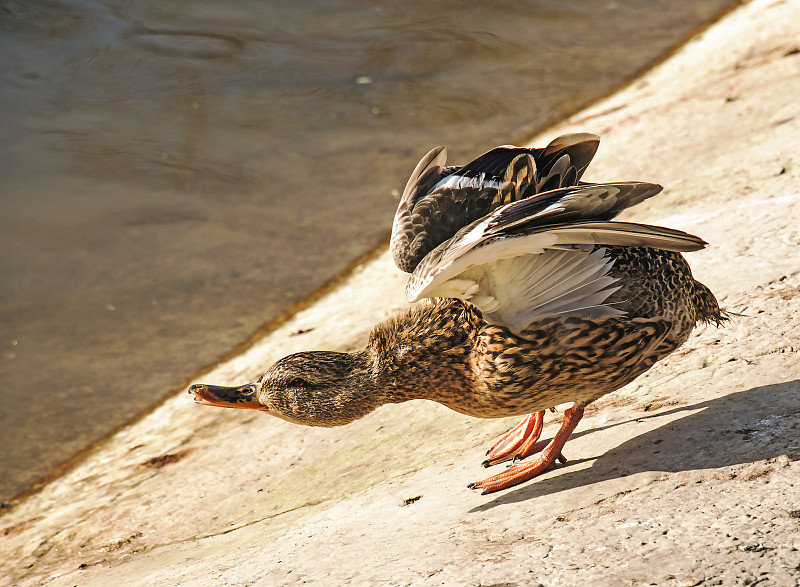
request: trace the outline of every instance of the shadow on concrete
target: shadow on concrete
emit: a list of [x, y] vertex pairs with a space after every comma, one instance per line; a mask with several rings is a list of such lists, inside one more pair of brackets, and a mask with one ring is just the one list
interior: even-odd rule
[[[656, 419], [683, 411], [692, 413], [632, 439], [603, 454], [587, 459], [571, 461], [560, 467], [564, 472], [556, 477], [532, 481], [498, 495], [492, 501], [475, 508], [471, 512], [486, 511], [497, 505], [512, 503], [554, 494], [564, 490], [647, 471], [676, 472], [695, 469], [710, 469], [752, 462], [784, 455], [800, 460], [800, 380], [753, 388], [712, 400], [643, 416], [637, 420]], [[589, 469], [570, 471], [570, 466], [593, 458], [597, 459]], [[623, 422], [582, 431], [578, 436], [627, 423]]]

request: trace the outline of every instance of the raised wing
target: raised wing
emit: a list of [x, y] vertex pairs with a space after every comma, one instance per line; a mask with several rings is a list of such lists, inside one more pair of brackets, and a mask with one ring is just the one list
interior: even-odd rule
[[[608, 275], [614, 261], [605, 255], [604, 245], [650, 247], [682, 252], [702, 249], [706, 243], [697, 237], [681, 231], [661, 227], [608, 220], [627, 206], [659, 192], [660, 185], [630, 182], [615, 184], [584, 185], [557, 190], [558, 194], [541, 194], [535, 198], [507, 204], [486, 217], [477, 221], [431, 251], [412, 274], [406, 289], [408, 300], [414, 301], [427, 297], [454, 297], [466, 300], [478, 307], [488, 321], [505, 325], [515, 330], [522, 330], [537, 317], [549, 314], [574, 314], [595, 317], [622, 312], [603, 303], [616, 289], [614, 279]], [[531, 202], [537, 198], [543, 200], [537, 205]]]
[[400, 269], [411, 273], [428, 253], [461, 229], [507, 203], [528, 198], [542, 191], [576, 184], [591, 160], [599, 143], [599, 137], [588, 133], [562, 135], [543, 148], [496, 147], [462, 167], [446, 167], [446, 149], [438, 146], [423, 157], [412, 174], [401, 198], [393, 225], [391, 247], [394, 259]]

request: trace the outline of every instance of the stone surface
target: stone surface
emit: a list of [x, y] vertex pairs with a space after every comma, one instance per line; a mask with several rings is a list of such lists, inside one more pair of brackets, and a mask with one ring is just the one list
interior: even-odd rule
[[[359, 421], [338, 429], [306, 429], [256, 413], [196, 407], [184, 392], [108, 441], [78, 466], [22, 503], [14, 504], [0, 520], [0, 585], [269, 585], [314, 582], [321, 584], [630, 585], [794, 585], [800, 583], [800, 147], [800, 3], [753, 0], [734, 11], [640, 80], [531, 142], [541, 145], [560, 132], [585, 130], [602, 134], [601, 147], [586, 180], [654, 180], [667, 186], [665, 193], [632, 211], [626, 218], [688, 230], [712, 243], [706, 250], [688, 256], [696, 276], [715, 291], [724, 307], [739, 314], [726, 328], [702, 327], [683, 347], [630, 385], [592, 405], [564, 451], [571, 460], [534, 481], [488, 497], [466, 489], [467, 483], [488, 475], [480, 466], [484, 449], [515, 420], [480, 421], [461, 416], [428, 401], [386, 406]], [[359, 269], [347, 282], [242, 354], [202, 378], [221, 385], [252, 380], [273, 361], [287, 353], [310, 348], [351, 349], [362, 345], [371, 326], [402, 308], [404, 279], [385, 253]], [[545, 425], [545, 436], [555, 433], [557, 414]]]

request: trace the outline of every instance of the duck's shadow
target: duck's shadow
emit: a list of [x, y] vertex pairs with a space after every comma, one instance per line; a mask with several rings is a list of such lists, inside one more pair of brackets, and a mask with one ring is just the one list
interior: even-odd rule
[[[535, 480], [500, 494], [491, 501], [474, 508], [470, 512], [484, 511], [501, 504], [513, 503], [556, 493], [560, 491], [646, 471], [678, 472], [687, 470], [715, 468], [753, 462], [786, 454], [793, 458], [800, 458], [800, 379], [790, 382], [758, 387], [713, 400], [681, 407], [651, 415], [644, 413], [638, 420], [664, 418], [665, 425], [638, 436], [599, 456], [591, 467], [573, 471], [568, 468], [589, 458], [561, 464], [562, 474], [546, 479]], [[575, 435], [591, 434], [626, 422], [609, 426], [589, 429]], [[665, 416], [690, 411], [686, 416], [674, 420]], [[568, 454], [569, 442], [564, 453]]]

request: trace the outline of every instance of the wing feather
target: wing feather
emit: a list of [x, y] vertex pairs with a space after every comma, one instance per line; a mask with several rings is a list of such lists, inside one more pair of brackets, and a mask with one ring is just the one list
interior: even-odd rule
[[[425, 297], [456, 297], [469, 301], [482, 311], [487, 320], [521, 330], [537, 317], [549, 314], [577, 313], [595, 317], [622, 313], [617, 309], [603, 303], [618, 287], [615, 279], [608, 275], [614, 260], [606, 256], [606, 246], [650, 247], [679, 252], [698, 250], [707, 245], [702, 239], [679, 230], [636, 223], [609, 221], [582, 221], [565, 224], [539, 224], [542, 218], [551, 219], [552, 210], [534, 218], [520, 218], [508, 209], [525, 204], [518, 202], [504, 207], [464, 229], [429, 253], [418, 266], [409, 280], [406, 291], [408, 299], [413, 302]], [[602, 207], [603, 215], [609, 210]]]
[[528, 198], [549, 186], [559, 187], [576, 183], [596, 152], [600, 137], [587, 133], [560, 136], [544, 148], [528, 148], [504, 146], [494, 148], [464, 166], [446, 167], [446, 149], [437, 147], [425, 155], [415, 168], [401, 197], [392, 229], [391, 248], [395, 262], [402, 270], [411, 272], [430, 251], [464, 227], [485, 216], [504, 204]]

